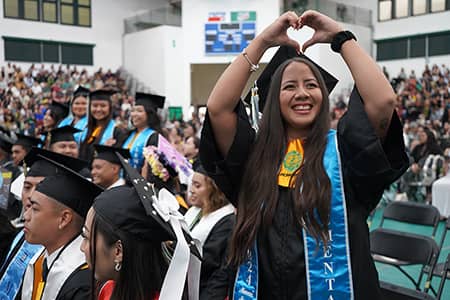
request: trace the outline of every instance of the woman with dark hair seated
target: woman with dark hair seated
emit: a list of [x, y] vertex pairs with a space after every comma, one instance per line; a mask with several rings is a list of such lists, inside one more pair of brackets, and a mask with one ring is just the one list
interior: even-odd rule
[[90, 101], [89, 106], [87, 127], [82, 133], [79, 158], [92, 162], [94, 155], [94, 144], [112, 146], [122, 145], [125, 136], [124, 132], [118, 127], [113, 119], [113, 112], [112, 97], [115, 91], [111, 89], [103, 89], [90, 92], [89, 97]]
[[220, 268], [221, 263], [225, 258], [226, 249], [231, 235], [235, 220], [234, 207], [228, 201], [225, 196], [216, 185], [213, 179], [208, 176], [200, 164], [193, 176], [190, 188], [189, 203], [193, 206], [185, 213], [185, 218], [191, 232], [191, 235], [199, 241], [203, 248], [203, 257], [200, 276], [200, 299], [208, 299], [205, 291], [208, 281], [213, 273]]
[[162, 133], [160, 119], [157, 113], [157, 108], [164, 108], [165, 97], [156, 95], [141, 93], [136, 93], [135, 100], [135, 104], [131, 111], [130, 119], [135, 129], [130, 132], [122, 147], [129, 149], [131, 154], [130, 165], [141, 171], [145, 161], [143, 151], [145, 146], [152, 145], [158, 145], [158, 134]]
[[[137, 300], [169, 299], [178, 300], [182, 298], [188, 266], [190, 262], [189, 249], [199, 258], [200, 254], [197, 249], [192, 243], [188, 244], [192, 239], [187, 232], [183, 233], [179, 222], [178, 205], [175, 198], [166, 190], [160, 191], [157, 198], [151, 184], [147, 182], [131, 167], [121, 159], [122, 168], [134, 186], [125, 185], [106, 190], [96, 198], [88, 213], [82, 233], [84, 239], [80, 249], [85, 253], [87, 262], [93, 273], [92, 281], [104, 283], [101, 289], [94, 290], [92, 294], [100, 299], [126, 300], [130, 299]], [[172, 260], [173, 264], [168, 266], [162, 255], [162, 242], [177, 240], [176, 254]], [[190, 263], [196, 266], [197, 260]]]

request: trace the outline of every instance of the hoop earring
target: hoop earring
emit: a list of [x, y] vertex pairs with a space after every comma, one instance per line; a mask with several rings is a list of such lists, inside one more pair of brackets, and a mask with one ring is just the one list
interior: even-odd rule
[[116, 261], [115, 264], [114, 268], [116, 272], [119, 272], [121, 270], [122, 264], [120, 262]]

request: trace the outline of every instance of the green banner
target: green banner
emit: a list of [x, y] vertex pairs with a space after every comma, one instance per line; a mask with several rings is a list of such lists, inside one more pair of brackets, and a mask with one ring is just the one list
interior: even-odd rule
[[231, 22], [241, 22], [252, 21], [256, 21], [256, 11], [238, 11], [236, 12], [231, 12]]

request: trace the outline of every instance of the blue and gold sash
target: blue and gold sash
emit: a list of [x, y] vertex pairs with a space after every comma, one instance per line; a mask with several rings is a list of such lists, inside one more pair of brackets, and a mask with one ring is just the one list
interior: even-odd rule
[[[113, 120], [110, 120], [107, 126], [103, 132], [103, 134], [99, 143], [97, 144], [104, 145], [108, 139], [113, 138], [114, 133], [115, 123]], [[86, 140], [87, 132], [87, 125], [85, 130], [82, 132], [81, 133], [81, 141], [85, 141]]]
[[139, 133], [135, 130], [132, 132], [123, 145], [123, 147], [129, 149], [131, 157], [129, 162], [132, 167], [139, 170], [142, 168], [144, 161], [143, 149], [145, 147], [149, 137], [153, 134], [154, 130], [150, 128], [147, 128]]
[[[30, 244], [23, 240], [24, 233], [22, 230], [15, 238], [12, 244], [6, 260], [7, 261], [10, 256], [14, 255], [10, 262], [8, 266], [2, 266], [7, 268], [0, 279], [0, 300], [15, 299], [21, 287], [25, 272], [28, 264], [33, 257], [39, 252], [43, 251], [43, 246]], [[13, 250], [22, 240], [23, 242], [16, 254], [12, 253]]]
[[[322, 242], [318, 245], [313, 237], [309, 235], [307, 231], [303, 229], [303, 233], [305, 252], [305, 259], [308, 299], [312, 300], [319, 299], [347, 300], [354, 298], [348, 233], [347, 216], [343, 180], [341, 170], [340, 158], [337, 145], [336, 130], [330, 130], [328, 134], [328, 141], [323, 160], [325, 169], [331, 182], [332, 197], [331, 197], [330, 220], [329, 228], [330, 232], [330, 240], [325, 250]], [[257, 248], [256, 241], [254, 246], [249, 252], [248, 258], [239, 268], [236, 277], [234, 288], [233, 299], [238, 300], [244, 300], [257, 299], [258, 279], [258, 267]]]

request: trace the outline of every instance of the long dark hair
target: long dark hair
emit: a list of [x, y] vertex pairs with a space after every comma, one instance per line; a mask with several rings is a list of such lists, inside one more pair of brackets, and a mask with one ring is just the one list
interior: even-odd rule
[[149, 106], [145, 104], [144, 108], [147, 115], [147, 123], [150, 128], [156, 131], [161, 134], [163, 134], [161, 126], [161, 121], [159, 116], [157, 113], [157, 109]]
[[[88, 103], [88, 121], [87, 128], [88, 128], [87, 132], [86, 139], [83, 143], [87, 143], [93, 132], [97, 126], [97, 121], [93, 116], [91, 112], [91, 105], [93, 101], [103, 101], [108, 102], [109, 108], [109, 114], [106, 119], [108, 123], [112, 118], [113, 114], [113, 106], [111, 101], [95, 99], [93, 100], [90, 99]], [[106, 128], [106, 126], [104, 127], [98, 136], [102, 136], [103, 133]]]
[[105, 243], [108, 248], [112, 247], [117, 241], [121, 241], [123, 249], [123, 254], [122, 265], [110, 299], [115, 300], [133, 299], [140, 300], [154, 299], [159, 294], [167, 268], [166, 264], [163, 258], [160, 243], [139, 240], [131, 235], [120, 230], [114, 230], [110, 224], [99, 215], [95, 213], [93, 221], [90, 247], [90, 253], [92, 268], [92, 275], [93, 299], [97, 299], [97, 290], [95, 282], [96, 248], [97, 234], [102, 235]]
[[286, 123], [281, 114], [279, 98], [282, 76], [286, 67], [293, 62], [307, 64], [317, 79], [322, 93], [322, 102], [320, 110], [303, 144], [304, 148], [304, 161], [301, 167], [296, 170], [295, 188], [290, 191], [290, 198], [293, 203], [294, 210], [293, 215], [300, 227], [304, 226], [317, 241], [322, 240], [326, 246], [329, 239], [328, 229], [331, 193], [331, 184], [323, 166], [323, 156], [327, 141], [327, 134], [330, 127], [328, 93], [323, 78], [318, 69], [307, 60], [299, 58], [294, 58], [285, 62], [278, 67], [273, 76], [267, 99], [256, 140], [245, 168], [243, 180], [241, 184], [237, 213], [237, 222], [232, 236], [229, 262], [236, 266], [240, 264], [245, 260], [247, 251], [253, 244], [260, 226], [268, 226], [272, 223], [279, 196], [277, 180], [280, 166], [285, 155], [288, 138], [286, 132]]

